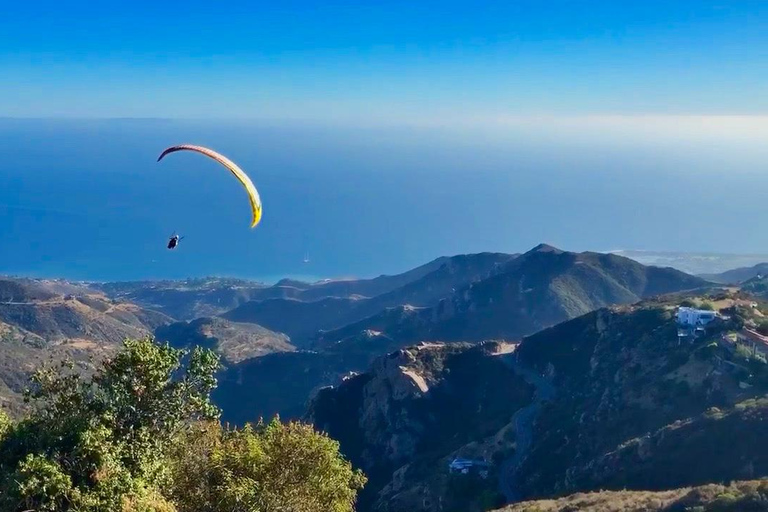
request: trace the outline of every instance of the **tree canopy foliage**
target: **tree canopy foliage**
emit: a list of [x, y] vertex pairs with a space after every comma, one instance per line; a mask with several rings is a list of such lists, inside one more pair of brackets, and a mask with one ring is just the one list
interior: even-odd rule
[[356, 493], [365, 484], [365, 477], [340, 456], [337, 442], [301, 423], [282, 424], [279, 420], [238, 429], [223, 428], [218, 420], [219, 412], [210, 399], [220, 361], [212, 351], [198, 348], [189, 353], [144, 340], [126, 340], [123, 350], [112, 359], [104, 362], [92, 377], [82, 377], [69, 363], [36, 371], [27, 395], [33, 411], [16, 424], [0, 413], [0, 511], [81, 512], [214, 512], [247, 511], [344, 512], [353, 510]]

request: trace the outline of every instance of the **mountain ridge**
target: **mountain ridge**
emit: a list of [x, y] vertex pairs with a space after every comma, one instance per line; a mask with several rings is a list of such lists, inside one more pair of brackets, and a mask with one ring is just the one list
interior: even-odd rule
[[[453, 258], [461, 258], [469, 255], [439, 257], [427, 263], [398, 274], [384, 275], [369, 279], [324, 280], [312, 284], [291, 279], [282, 279], [273, 285], [242, 279], [213, 277], [179, 280], [90, 283], [91, 287], [112, 297], [128, 300], [149, 308], [157, 309], [179, 320], [192, 320], [204, 316], [219, 316], [251, 301], [263, 301], [273, 299], [295, 300], [305, 302], [311, 302], [326, 299], [362, 298], [382, 295], [421, 278], [438, 269]], [[478, 253], [478, 257], [497, 258], [501, 260], [514, 256], [501, 253]]]
[[760, 263], [750, 267], [740, 267], [717, 274], [704, 274], [699, 277], [721, 284], [741, 284], [749, 280], [759, 276], [764, 276], [768, 275], [768, 262], [764, 263]]
[[[590, 252], [570, 253], [545, 244], [541, 244], [511, 261], [488, 278], [472, 283], [452, 296], [441, 301], [434, 307], [421, 310], [398, 309], [399, 315], [388, 310], [335, 332], [322, 333], [319, 343], [327, 345], [350, 337], [355, 329], [380, 331], [393, 337], [388, 331], [404, 332], [404, 341], [432, 340], [478, 340], [496, 338], [515, 339], [606, 305], [633, 303], [650, 296], [709, 286], [705, 280], [670, 268], [648, 267], [627, 258], [615, 255]], [[385, 317], [401, 317], [405, 322], [388, 327]]]
[[[367, 317], [387, 308], [407, 303], [417, 306], [430, 305], [451, 294], [457, 289], [488, 275], [512, 260], [515, 256], [499, 253], [479, 253], [467, 255], [461, 255], [439, 259], [418, 268], [417, 274], [407, 273], [409, 280], [405, 284], [371, 297], [352, 295], [343, 297], [329, 296], [308, 302], [298, 299], [274, 299], [248, 302], [224, 314], [224, 318], [239, 322], [251, 322], [288, 334], [297, 346], [307, 346], [318, 331], [338, 328]], [[360, 287], [352, 287], [348, 291], [361, 291]]]

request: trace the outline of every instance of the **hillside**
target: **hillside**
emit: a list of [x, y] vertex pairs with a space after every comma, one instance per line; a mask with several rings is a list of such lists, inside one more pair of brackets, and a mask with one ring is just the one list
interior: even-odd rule
[[[373, 297], [385, 294], [419, 280], [440, 268], [454, 258], [440, 257], [425, 264], [400, 274], [390, 275], [382, 275], [372, 279], [333, 280], [314, 284], [296, 298], [307, 301], [316, 300], [327, 297], [348, 297], [352, 296]], [[507, 255], [499, 255], [501, 259]]]
[[[768, 475], [768, 456], [764, 455], [768, 447], [768, 398], [744, 400], [733, 407], [713, 407], [693, 417], [681, 419], [638, 438], [625, 441], [615, 450], [600, 456], [586, 466], [577, 468], [570, 476], [578, 488], [602, 488], [665, 489], [696, 483], [729, 481], [735, 478], [748, 479]], [[687, 468], [684, 473], [678, 468]]]
[[768, 260], [768, 254], [744, 254], [710, 253], [654, 251], [634, 250], [618, 250], [611, 253], [629, 258], [648, 266], [671, 267], [693, 275], [705, 276], [718, 274], [736, 268], [749, 267]]
[[91, 287], [104, 293], [111, 297], [136, 303], [148, 308], [154, 309], [180, 320], [190, 320], [205, 316], [215, 316], [250, 300], [255, 296], [262, 293], [274, 294], [279, 291], [289, 295], [292, 287], [269, 287], [263, 284], [246, 280], [219, 278], [202, 278], [177, 281], [168, 280], [162, 281], [114, 282], [110, 283], [90, 283]]
[[[495, 253], [483, 253], [444, 258], [399, 276], [359, 282], [330, 283], [310, 288], [296, 298], [276, 299], [249, 302], [223, 315], [227, 319], [239, 322], [250, 322], [265, 326], [270, 329], [288, 334], [297, 346], [306, 346], [311, 338], [320, 330], [331, 330], [366, 318], [387, 308], [407, 304], [414, 306], [430, 306], [473, 282], [485, 278], [513, 259], [511, 255]], [[338, 293], [344, 292], [348, 295], [330, 295], [322, 297], [318, 294], [322, 291]], [[365, 296], [360, 293], [381, 292], [374, 296]], [[304, 300], [307, 295], [315, 299], [311, 301]]]
[[701, 276], [701, 277], [713, 282], [724, 284], [740, 284], [759, 276], [764, 276], [768, 275], [768, 263], [760, 263], [750, 267], [743, 267], [730, 270], [717, 274], [706, 274]]
[[[217, 316], [252, 301], [259, 302], [272, 299], [308, 302], [331, 298], [368, 298], [385, 294], [414, 282], [441, 268], [452, 260], [466, 257], [461, 256], [454, 258], [442, 257], [400, 274], [384, 275], [371, 279], [326, 280], [315, 283], [307, 283], [285, 278], [272, 286], [249, 280], [213, 277], [175, 281], [154, 281], [91, 283], [92, 287], [112, 297], [124, 299], [165, 313], [180, 320], [191, 320], [206, 316]], [[513, 256], [500, 254], [477, 255], [479, 260], [487, 258], [501, 264]]]
[[311, 302], [306, 302], [296, 299], [272, 299], [260, 301], [250, 301], [228, 312], [222, 314], [222, 318], [241, 323], [252, 323], [264, 326], [272, 330], [285, 333], [299, 346], [307, 346], [310, 338], [316, 331], [344, 324], [347, 319], [354, 320], [354, 311], [359, 310], [357, 303], [365, 299], [341, 297], [330, 297]]
[[367, 354], [342, 354], [297, 351], [293, 352], [277, 352], [256, 358], [248, 359], [238, 364], [229, 366], [219, 378], [219, 385], [213, 394], [214, 401], [222, 408], [222, 420], [231, 423], [241, 425], [247, 422], [255, 422], [261, 417], [268, 419], [277, 414], [283, 419], [296, 419], [303, 415], [312, 396], [322, 387], [340, 382], [343, 377], [350, 374], [350, 368], [366, 368], [372, 358]]
[[655, 492], [641, 491], [607, 491], [585, 494], [577, 494], [560, 499], [525, 502], [506, 507], [496, 512], [571, 512], [584, 510], [604, 512], [683, 512], [687, 511], [706, 512], [740, 512], [744, 511], [763, 512], [768, 511], [768, 481], [764, 480], [734, 482], [729, 485], [710, 484], [698, 487]]
[[352, 325], [322, 334], [316, 346], [327, 346], [366, 330], [374, 330], [405, 343], [431, 339], [476, 341], [496, 338], [515, 339], [608, 305], [633, 303], [647, 297], [706, 286], [706, 281], [670, 268], [647, 267], [627, 258], [611, 254], [566, 252], [546, 245], [540, 245], [512, 261], [485, 279], [472, 283], [433, 307], [417, 310], [404, 308], [394, 311], [385, 311]]
[[[509, 428], [516, 411], [531, 400], [532, 389], [502, 359], [512, 348], [500, 343], [487, 343], [476, 347], [466, 344], [425, 344], [398, 351], [377, 360], [368, 372], [346, 380], [337, 388], [322, 390], [312, 403], [309, 414], [313, 423], [341, 442], [343, 453], [369, 476], [369, 483], [361, 495], [359, 510], [417, 510], [416, 504], [443, 502], [444, 507], [476, 507], [462, 496], [451, 494], [453, 483], [446, 470], [448, 463], [456, 456], [490, 459], [511, 447], [508, 436], [498, 433]], [[486, 483], [482, 506], [498, 503], [495, 481], [489, 478]]]
[[[456, 442], [464, 439], [458, 428], [445, 437], [440, 429], [456, 427], [450, 421], [426, 427], [411, 415], [400, 415], [403, 393], [390, 375], [402, 380], [412, 366], [419, 367], [420, 356], [405, 360], [403, 354], [415, 349], [400, 350], [374, 364], [371, 370], [317, 396], [311, 407], [312, 418], [341, 441], [342, 451], [371, 473], [371, 489], [361, 510], [402, 510], [432, 512], [442, 510], [480, 511], [503, 494], [509, 501], [603, 489], [659, 490], [768, 476], [768, 452], [765, 448], [768, 402], [768, 366], [764, 359], [721, 339], [722, 335], [738, 329], [743, 322], [738, 309], [729, 309], [730, 319], [713, 323], [705, 336], [680, 340], [673, 316], [677, 298], [649, 300], [636, 305], [600, 309], [525, 338], [513, 353], [490, 357], [506, 366], [516, 385], [502, 385], [493, 367], [476, 367], [459, 386], [449, 386], [456, 395], [444, 403], [420, 401], [419, 406], [431, 419], [449, 415], [471, 430], [472, 443], [457, 451]], [[489, 472], [493, 482], [471, 475], [451, 475], [446, 464], [456, 455], [493, 461]], [[414, 449], [394, 461], [381, 447], [409, 445], [400, 441], [414, 436], [439, 440], [430, 458]], [[473, 412], [463, 410], [459, 396], [474, 389], [486, 389]], [[533, 399], [511, 399], [509, 392], [533, 387], [538, 391]], [[742, 295], [717, 292], [723, 307], [743, 301]], [[507, 405], [503, 416], [487, 417], [475, 425], [474, 417]], [[453, 358], [485, 348], [459, 344]], [[450, 367], [436, 386], [447, 385], [456, 369]], [[451, 366], [427, 363], [426, 368]], [[385, 411], [377, 417], [369, 411]]]
[[250, 358], [259, 357], [276, 352], [289, 352], [295, 349], [286, 335], [271, 331], [255, 324], [239, 324], [217, 317], [204, 317], [188, 322], [179, 322], [158, 327], [155, 332], [156, 339], [161, 342], [167, 341], [176, 348], [186, 348], [199, 346], [212, 349], [221, 355], [225, 363], [238, 363]]
[[766, 300], [768, 299], [768, 275], [764, 275], [759, 277], [755, 277], [745, 282], [741, 285], [741, 289], [745, 292], [753, 295], [761, 299]]
[[160, 313], [145, 309], [130, 303], [112, 300], [93, 290], [65, 282], [7, 278], [0, 278], [0, 369], [0, 401], [14, 412], [18, 410], [21, 393], [26, 385], [29, 373], [46, 361], [71, 358], [88, 367], [90, 359], [98, 359], [113, 352], [125, 338], [138, 338], [150, 335], [158, 326], [171, 322], [170, 318]]
[[[556, 398], [544, 407], [537, 422], [530, 454], [518, 468], [516, 480], [523, 496], [545, 496], [577, 491], [614, 488], [649, 489], [695, 485], [732, 478], [750, 478], [761, 475], [767, 451], [753, 449], [762, 434], [754, 418], [761, 416], [762, 401], [748, 412], [740, 412], [751, 399], [768, 391], [768, 368], [764, 359], [754, 358], [721, 342], [720, 334], [739, 327], [735, 320], [714, 325], [706, 336], [691, 340], [679, 340], [670, 304], [651, 302], [641, 306], [594, 312], [525, 339], [518, 350], [521, 363], [551, 375], [557, 390]], [[750, 436], [731, 436], [744, 429], [753, 431]]]
[[281, 418], [290, 419], [302, 417], [313, 395], [323, 387], [339, 384], [345, 377], [367, 369], [374, 360], [380, 356], [399, 349], [402, 345], [386, 337], [371, 333], [364, 333], [353, 340], [322, 351], [298, 350], [294, 352], [272, 353], [229, 366], [221, 376], [219, 388], [214, 394], [215, 401], [223, 408], [223, 419], [234, 424], [242, 424], [263, 417], [268, 418], [278, 414]]

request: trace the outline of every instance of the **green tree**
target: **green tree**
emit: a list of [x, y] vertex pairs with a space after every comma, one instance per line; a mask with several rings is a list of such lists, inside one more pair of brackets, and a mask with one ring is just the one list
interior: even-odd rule
[[269, 423], [241, 429], [223, 429], [218, 421], [219, 410], [209, 401], [219, 364], [218, 357], [208, 350], [196, 349], [191, 354], [146, 340], [127, 340], [122, 351], [102, 365], [93, 377], [84, 378], [69, 364], [43, 368], [34, 375], [32, 389], [27, 394], [34, 407], [30, 416], [14, 425], [0, 412], [0, 507], [1, 511], [78, 512], [351, 512], [365, 477], [340, 455], [337, 443], [308, 425], [297, 423], [282, 424], [277, 418]]
[[183, 364], [184, 352], [156, 344], [150, 339], [126, 341], [123, 349], [114, 359], [107, 361], [93, 377], [85, 379], [75, 372], [71, 364], [44, 368], [33, 376], [33, 387], [27, 397], [35, 405], [32, 414], [13, 428], [0, 445], [0, 510], [81, 511], [124, 510], [141, 510], [154, 500], [156, 507], [150, 510], [170, 510], [159, 498], [158, 488], [171, 483], [166, 461], [167, 455], [190, 421], [204, 418], [215, 419], [219, 413], [208, 398], [216, 383], [214, 375], [219, 365], [217, 356], [208, 350], [194, 350]]
[[357, 492], [367, 481], [360, 471], [353, 470], [350, 464], [339, 454], [337, 442], [313, 430], [312, 426], [295, 422], [283, 424], [276, 418], [266, 425], [248, 426], [242, 429], [224, 430], [217, 425], [202, 425], [190, 434], [176, 460], [174, 498], [180, 512], [223, 512], [232, 510], [262, 512], [353, 512]]
[[12, 423], [9, 417], [4, 411], [0, 410], [0, 444], [9, 433], [12, 427]]

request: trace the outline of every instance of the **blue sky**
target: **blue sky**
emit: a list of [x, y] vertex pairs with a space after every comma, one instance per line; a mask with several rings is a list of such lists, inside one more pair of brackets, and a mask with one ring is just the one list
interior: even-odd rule
[[87, 2], [42, 0], [6, 2], [0, 21], [0, 117], [108, 117], [243, 118], [390, 121], [544, 115], [675, 115], [768, 114], [768, 1], [569, 1], [561, 0], [340, 2], [336, 1], [227, 2], [175, 1]]

